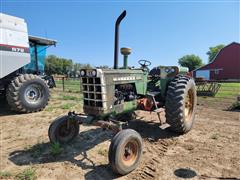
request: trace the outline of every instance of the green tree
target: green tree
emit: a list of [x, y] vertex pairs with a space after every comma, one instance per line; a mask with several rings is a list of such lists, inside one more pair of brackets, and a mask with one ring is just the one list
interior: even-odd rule
[[208, 58], [209, 63], [212, 62], [215, 57], [221, 49], [225, 47], [225, 45], [221, 44], [219, 45], [218, 45], [214, 47], [209, 47], [209, 51], [206, 53], [209, 57]]
[[179, 65], [183, 66], [184, 67], [188, 67], [189, 69], [189, 71], [191, 71], [203, 65], [202, 59], [198, 56], [191, 54], [193, 55], [186, 55], [179, 59], [178, 61]]
[[53, 55], [49, 55], [45, 60], [45, 73], [49, 75], [53, 74], [57, 74], [60, 73], [60, 68], [58, 64], [57, 57]]
[[66, 74], [72, 69], [73, 65], [73, 61], [70, 59], [60, 58], [54, 55], [50, 55], [46, 58], [45, 63], [45, 70], [46, 74]]
[[92, 69], [93, 67], [89, 64], [81, 64], [81, 68], [86, 69]]
[[107, 65], [100, 65], [102, 66], [98, 66], [98, 68], [104, 69], [108, 69], [111, 68]]
[[46, 58], [45, 63], [45, 70], [46, 74], [50, 75], [54, 74], [65, 75], [71, 76], [75, 76], [80, 74], [80, 69], [90, 69], [93, 67], [89, 64], [74, 63], [73, 60], [69, 59], [61, 58], [54, 55], [50, 55]]

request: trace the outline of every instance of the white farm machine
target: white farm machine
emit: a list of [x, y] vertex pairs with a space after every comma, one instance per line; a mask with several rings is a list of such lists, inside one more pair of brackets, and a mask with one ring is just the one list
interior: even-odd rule
[[[24, 19], [0, 13], [0, 84], [0, 96], [3, 96], [7, 101], [12, 110], [25, 113], [40, 111], [47, 105], [49, 97], [49, 88], [53, 87], [55, 86], [54, 79], [50, 76], [46, 76], [44, 72], [45, 58], [46, 54], [46, 50], [49, 46], [56, 45], [56, 41], [43, 38], [36, 37], [28, 35], [27, 25]], [[0, 104], [2, 104], [4, 100], [0, 99]]]

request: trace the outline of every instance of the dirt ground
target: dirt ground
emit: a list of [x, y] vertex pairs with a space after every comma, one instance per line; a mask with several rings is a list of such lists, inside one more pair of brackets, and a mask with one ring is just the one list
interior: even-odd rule
[[[159, 127], [159, 122], [156, 115], [147, 112], [137, 111], [137, 119], [131, 122], [130, 127], [135, 129], [140, 133], [144, 140], [144, 150], [142, 160], [140, 166], [134, 171], [126, 176], [120, 177], [113, 173], [108, 164], [108, 149], [113, 133], [109, 131], [104, 131], [98, 127], [82, 125], [80, 127], [80, 135], [70, 144], [62, 147], [62, 153], [57, 156], [52, 155], [48, 135], [48, 128], [54, 118], [69, 111], [69, 107], [61, 106], [62, 101], [58, 98], [53, 98], [50, 102], [49, 107], [41, 112], [30, 114], [16, 114], [7, 110], [2, 101], [0, 103], [0, 134], [1, 138], [0, 149], [0, 168], [1, 172], [9, 172], [8, 176], [1, 178], [13, 179], [17, 174], [25, 169], [30, 167], [36, 170], [36, 175], [37, 179], [121, 179], [177, 179], [185, 178], [200, 179], [240, 179], [240, 112], [228, 111], [226, 110], [231, 103], [223, 100], [216, 102], [213, 100], [208, 101], [204, 98], [199, 98], [198, 103], [196, 119], [193, 129], [188, 133], [182, 136], [177, 136], [166, 129]], [[74, 103], [74, 109], [81, 111], [81, 106]]]

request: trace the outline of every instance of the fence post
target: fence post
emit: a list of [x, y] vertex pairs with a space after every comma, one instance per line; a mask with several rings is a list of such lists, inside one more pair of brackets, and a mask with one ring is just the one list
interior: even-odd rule
[[62, 77], [62, 83], [63, 93], [65, 90], [64, 77]]
[[81, 92], [82, 92], [81, 79], [79, 79], [79, 83], [80, 89], [79, 87], [80, 91]]

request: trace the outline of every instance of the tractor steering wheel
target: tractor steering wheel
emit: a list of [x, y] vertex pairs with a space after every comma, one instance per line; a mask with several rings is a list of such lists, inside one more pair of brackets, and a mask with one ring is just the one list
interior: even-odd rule
[[151, 62], [147, 60], [139, 60], [138, 62], [143, 68], [147, 68], [146, 67], [151, 65]]

